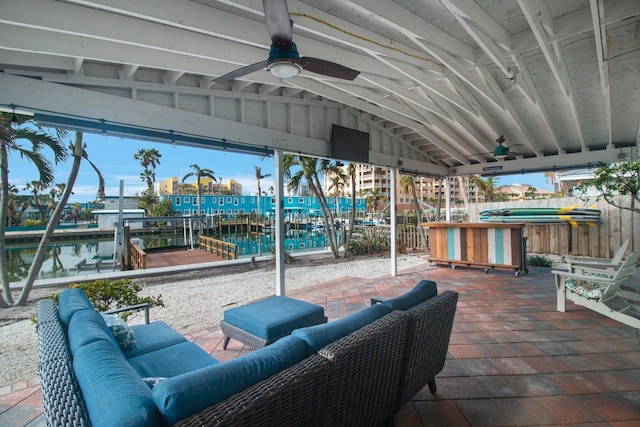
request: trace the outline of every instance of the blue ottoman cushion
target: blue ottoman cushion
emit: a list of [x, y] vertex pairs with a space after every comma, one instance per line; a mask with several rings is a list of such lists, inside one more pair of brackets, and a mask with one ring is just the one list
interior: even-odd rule
[[264, 339], [271, 339], [287, 335], [294, 329], [308, 325], [322, 322], [324, 318], [324, 309], [308, 302], [297, 300], [283, 296], [277, 296], [224, 311], [224, 321], [251, 334]]

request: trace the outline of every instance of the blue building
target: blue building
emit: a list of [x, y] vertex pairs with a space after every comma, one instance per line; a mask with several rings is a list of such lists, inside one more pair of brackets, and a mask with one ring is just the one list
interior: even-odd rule
[[[224, 214], [230, 216], [242, 214], [258, 213], [258, 196], [210, 195], [202, 195], [200, 202], [201, 215], [219, 215]], [[321, 216], [320, 205], [316, 196], [286, 196], [284, 200], [284, 208], [287, 218], [312, 218]], [[173, 210], [180, 216], [197, 216], [197, 195], [171, 195]], [[262, 196], [260, 203], [260, 213], [264, 216], [270, 216], [275, 210], [276, 198], [272, 196]], [[338, 197], [338, 212], [345, 214], [349, 213], [352, 207], [350, 197]], [[363, 215], [366, 211], [366, 202], [364, 198], [356, 198], [356, 215]], [[326, 198], [331, 210], [336, 213], [336, 198], [331, 196]]]

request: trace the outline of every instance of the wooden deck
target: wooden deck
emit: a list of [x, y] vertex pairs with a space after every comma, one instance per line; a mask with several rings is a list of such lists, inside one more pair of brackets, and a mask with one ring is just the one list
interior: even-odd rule
[[196, 249], [191, 250], [181, 250], [150, 253], [147, 253], [147, 268], [166, 267], [180, 265], [184, 265], [219, 261], [223, 261], [224, 258], [207, 251]]

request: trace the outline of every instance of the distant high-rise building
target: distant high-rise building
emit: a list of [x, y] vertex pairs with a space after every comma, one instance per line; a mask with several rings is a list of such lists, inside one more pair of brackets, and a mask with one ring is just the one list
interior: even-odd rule
[[[236, 181], [230, 178], [226, 180], [221, 180], [221, 182], [214, 182], [210, 177], [203, 177], [201, 180], [201, 193], [210, 195], [217, 194], [242, 195], [242, 185]], [[196, 186], [194, 182], [183, 183], [174, 176], [174, 177], [159, 181], [157, 184], [157, 191], [159, 195], [197, 194]]]
[[[386, 203], [377, 203], [378, 210], [384, 209], [390, 199], [390, 170], [386, 168], [363, 164], [356, 164], [356, 194], [361, 196], [374, 195]], [[420, 176], [415, 178], [417, 195], [423, 208], [436, 205], [439, 197], [442, 201], [443, 208], [446, 197], [443, 179]], [[452, 207], [463, 207], [464, 197], [461, 191], [459, 178], [452, 178], [449, 183], [449, 193]], [[484, 202], [484, 196], [468, 177], [462, 177], [462, 186], [468, 197], [468, 202]], [[398, 211], [413, 209], [412, 202], [412, 195], [403, 193], [400, 188], [400, 176], [398, 176], [396, 195], [396, 200]], [[331, 176], [324, 176], [324, 189], [331, 188]], [[344, 195], [351, 195], [351, 186], [347, 183], [344, 187]], [[342, 167], [345, 174], [348, 166], [346, 165]]]

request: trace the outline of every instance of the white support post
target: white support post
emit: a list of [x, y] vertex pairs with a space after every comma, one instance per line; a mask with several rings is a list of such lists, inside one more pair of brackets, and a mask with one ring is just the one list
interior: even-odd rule
[[445, 218], [447, 222], [451, 222], [451, 189], [450, 180], [449, 176], [444, 178], [445, 200]]
[[274, 157], [275, 181], [275, 194], [276, 198], [275, 213], [276, 218], [275, 221], [276, 263], [276, 295], [281, 296], [285, 296], [285, 256], [284, 239], [285, 235], [284, 230], [284, 202], [283, 195], [284, 191], [283, 178], [283, 154], [281, 150], [274, 150]]
[[397, 274], [397, 250], [396, 246], [397, 234], [397, 217], [396, 194], [397, 170], [391, 167], [390, 172], [390, 197], [391, 201], [390, 210], [390, 241], [391, 263], [390, 275], [394, 278]]
[[[122, 256], [124, 249], [124, 232], [123, 228], [124, 216], [123, 210], [124, 206], [124, 180], [120, 180], [119, 183], [118, 215], [117, 225], [116, 223], [115, 227], [115, 240], [116, 244], [114, 250], [114, 263], [122, 261]], [[121, 265], [125, 265], [122, 262]]]

